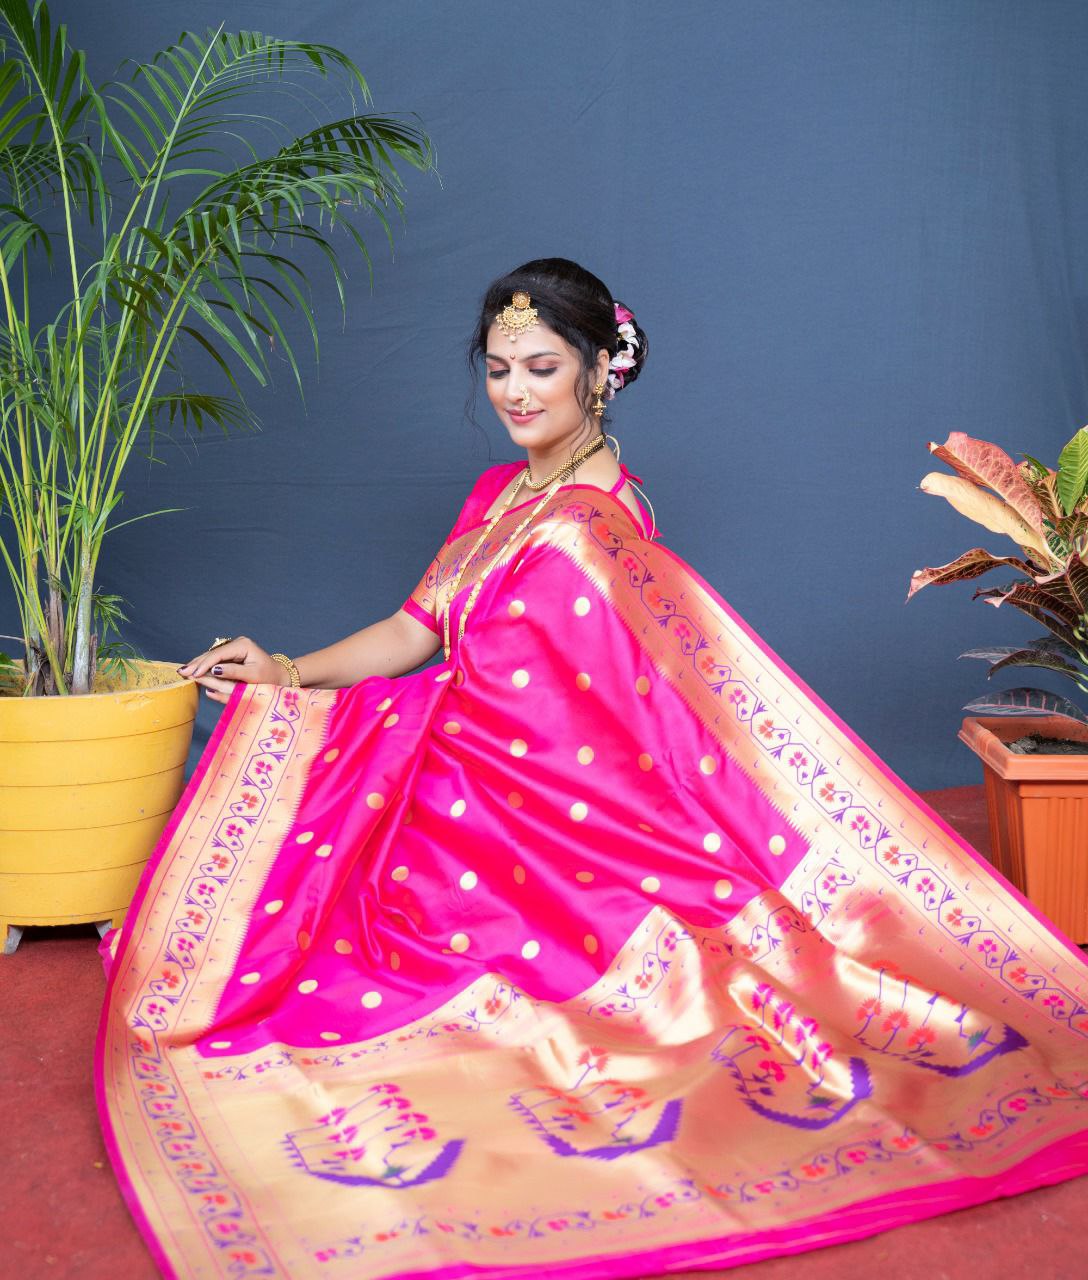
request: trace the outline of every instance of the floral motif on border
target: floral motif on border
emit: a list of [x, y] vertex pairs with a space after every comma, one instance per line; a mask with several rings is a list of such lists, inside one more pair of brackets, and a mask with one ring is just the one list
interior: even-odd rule
[[203, 847], [209, 851], [181, 890], [179, 913], [161, 945], [160, 958], [149, 967], [144, 993], [136, 997], [128, 1025], [130, 1065], [149, 1128], [164, 1155], [164, 1167], [171, 1169], [211, 1242], [227, 1259], [226, 1274], [240, 1277], [278, 1274], [268, 1251], [260, 1246], [261, 1230], [218, 1169], [199, 1133], [195, 1119], [186, 1112], [171, 1070], [161, 1050], [158, 1037], [169, 1034], [192, 974], [197, 968], [232, 881], [243, 866], [252, 836], [265, 814], [295, 742], [300, 713], [298, 692], [282, 688], [275, 693], [267, 711], [268, 730], [256, 736], [230, 799]]
[[887, 1164], [905, 1157], [913, 1160], [928, 1147], [941, 1152], [974, 1150], [1011, 1130], [1029, 1110], [1065, 1102], [1088, 1101], [1088, 1080], [1075, 1085], [1057, 1082], [1050, 1087], [1013, 1090], [980, 1112], [974, 1124], [966, 1128], [967, 1138], [959, 1131], [930, 1140], [905, 1127], [892, 1138], [855, 1141], [820, 1149], [792, 1169], [780, 1170], [768, 1176], [714, 1184], [703, 1179], [679, 1178], [637, 1198], [621, 1201], [606, 1209], [569, 1208], [534, 1217], [492, 1222], [426, 1214], [395, 1218], [367, 1236], [355, 1235], [316, 1249], [313, 1256], [319, 1263], [333, 1263], [358, 1258], [377, 1247], [400, 1238], [442, 1234], [477, 1243], [517, 1239], [536, 1239], [567, 1232], [606, 1228], [627, 1221], [644, 1220], [696, 1201], [750, 1203], [776, 1196], [803, 1192], [810, 1186], [834, 1182], [875, 1164]]

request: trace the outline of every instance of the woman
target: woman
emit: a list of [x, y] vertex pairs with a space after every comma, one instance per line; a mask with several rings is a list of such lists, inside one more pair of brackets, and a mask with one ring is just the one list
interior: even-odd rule
[[604, 402], [639, 376], [648, 351], [645, 333], [595, 276], [563, 258], [528, 262], [487, 289], [472, 346], [496, 411], [525, 460], [486, 469], [420, 583], [396, 614], [295, 662], [241, 637], [220, 643], [179, 669], [227, 707], [159, 845], [120, 937], [103, 1015], [97, 1074], [105, 1132], [129, 1202], [164, 1273], [187, 1276], [623, 1276], [717, 1267], [837, 1241], [1082, 1173], [1088, 1148], [1088, 986], [1083, 958], [841, 722], [693, 570], [664, 547], [600, 430]]

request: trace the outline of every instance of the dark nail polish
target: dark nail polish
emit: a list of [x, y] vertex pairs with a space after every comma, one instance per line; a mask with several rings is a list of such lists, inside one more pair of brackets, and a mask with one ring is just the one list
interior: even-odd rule
[[220, 676], [222, 675], [222, 669], [221, 665], [214, 665], [211, 672], [215, 675]]

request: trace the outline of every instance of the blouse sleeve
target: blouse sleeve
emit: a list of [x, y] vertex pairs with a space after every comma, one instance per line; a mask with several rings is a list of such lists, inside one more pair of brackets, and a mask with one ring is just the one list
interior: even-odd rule
[[[440, 568], [449, 543], [486, 512], [494, 497], [506, 485], [512, 464], [499, 464], [485, 470], [477, 479], [466, 499], [451, 530], [412, 592], [402, 605], [403, 610], [437, 634], [441, 633], [440, 623], [436, 615], [437, 589]], [[513, 464], [515, 470], [521, 464]]]
[[425, 571], [419, 582], [402, 605], [403, 610], [436, 634], [440, 634], [439, 622], [436, 617], [437, 586], [438, 574], [446, 544], [445, 542]]

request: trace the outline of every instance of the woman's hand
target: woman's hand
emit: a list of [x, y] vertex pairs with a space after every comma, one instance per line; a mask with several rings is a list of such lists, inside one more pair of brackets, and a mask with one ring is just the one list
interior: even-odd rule
[[227, 702], [236, 683], [267, 683], [285, 685], [290, 684], [290, 674], [283, 665], [273, 660], [268, 652], [246, 637], [240, 636], [203, 653], [177, 669], [180, 674], [204, 686], [208, 697], [223, 704]]

